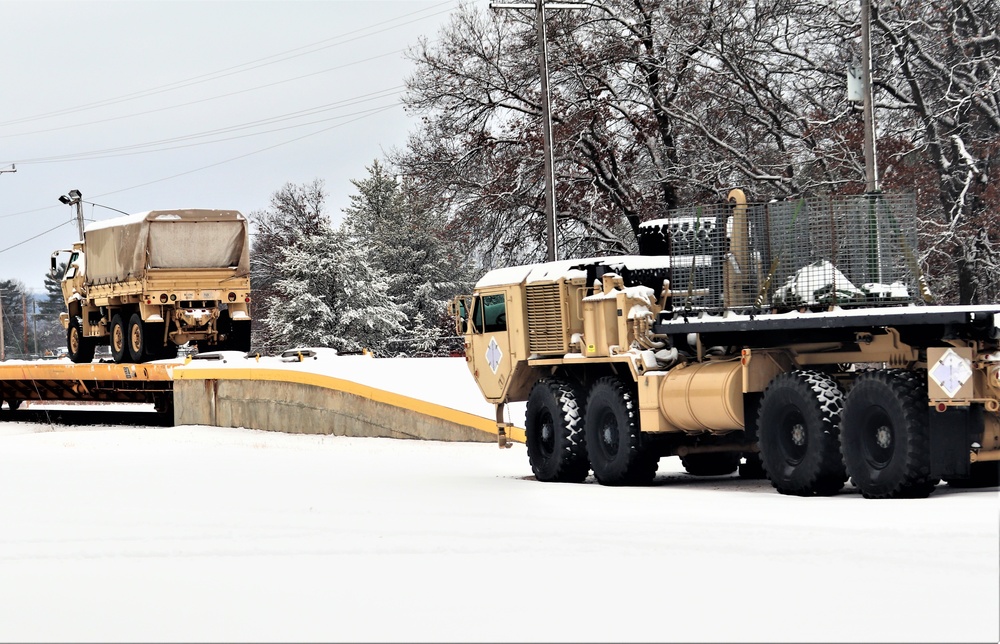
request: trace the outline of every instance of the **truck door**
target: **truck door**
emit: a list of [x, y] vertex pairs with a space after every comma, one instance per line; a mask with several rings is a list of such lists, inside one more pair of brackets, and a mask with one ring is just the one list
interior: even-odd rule
[[69, 302], [75, 293], [82, 293], [84, 289], [84, 283], [86, 278], [85, 271], [85, 261], [80, 251], [75, 248], [70, 255], [64, 275], [62, 277], [60, 286], [64, 297], [64, 301]]
[[503, 291], [496, 293], [482, 293], [475, 296], [472, 307], [471, 326], [471, 348], [476, 380], [487, 398], [496, 401], [504, 396], [509, 380], [513, 364], [510, 354], [510, 343], [507, 320], [505, 295]]

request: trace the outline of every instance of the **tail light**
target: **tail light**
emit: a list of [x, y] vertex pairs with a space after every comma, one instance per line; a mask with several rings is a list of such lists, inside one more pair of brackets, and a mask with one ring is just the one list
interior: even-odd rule
[[165, 303], [168, 301], [168, 297], [166, 293], [160, 295], [159, 299], [161, 303]]
[[228, 301], [231, 302], [235, 302], [236, 298], [236, 294], [234, 292], [230, 292], [228, 295]]

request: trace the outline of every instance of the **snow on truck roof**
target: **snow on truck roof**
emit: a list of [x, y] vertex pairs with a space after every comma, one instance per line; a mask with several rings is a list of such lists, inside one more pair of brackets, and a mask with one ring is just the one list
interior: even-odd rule
[[86, 226], [85, 231], [90, 231], [137, 223], [145, 221], [181, 220], [197, 221], [206, 220], [231, 219], [243, 220], [244, 216], [239, 211], [231, 210], [203, 209], [189, 209], [161, 210], [154, 210], [116, 217], [92, 223]]
[[[665, 256], [650, 256], [627, 255], [623, 256], [573, 259], [495, 269], [485, 274], [476, 284], [475, 289], [512, 284], [551, 281], [585, 275], [584, 269], [589, 266], [606, 266], [615, 270], [626, 268], [630, 270], [661, 269], [670, 267], [670, 258]], [[710, 258], [700, 256], [695, 259], [688, 257], [674, 258], [685, 262], [688, 266], [695, 260], [698, 266], [710, 263]]]

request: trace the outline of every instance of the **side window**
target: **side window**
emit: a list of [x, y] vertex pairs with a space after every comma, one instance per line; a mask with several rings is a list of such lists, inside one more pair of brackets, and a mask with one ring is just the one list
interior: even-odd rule
[[473, 313], [472, 318], [474, 331], [478, 333], [501, 332], [507, 330], [504, 295], [502, 293], [477, 297], [473, 304]]
[[76, 275], [77, 267], [75, 264], [79, 257], [79, 252], [73, 252], [70, 257], [67, 263], [67, 268], [63, 279], [71, 279]]
[[499, 332], [506, 331], [505, 299], [503, 294], [496, 294], [494, 295], [488, 295], [483, 297], [483, 307], [485, 319], [485, 332]]
[[476, 333], [484, 333], [483, 314], [483, 305], [481, 297], [476, 297], [473, 302], [473, 310], [472, 317], [473, 331]]

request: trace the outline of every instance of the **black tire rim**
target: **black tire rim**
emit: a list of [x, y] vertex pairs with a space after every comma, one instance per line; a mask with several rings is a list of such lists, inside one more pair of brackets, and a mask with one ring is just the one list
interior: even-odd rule
[[613, 458], [618, 454], [620, 441], [620, 435], [619, 426], [614, 413], [610, 410], [606, 410], [601, 414], [598, 426], [600, 442], [603, 453], [609, 458]]
[[803, 461], [808, 451], [808, 433], [804, 417], [798, 409], [790, 409], [784, 414], [780, 426], [783, 430], [779, 432], [780, 447], [785, 461], [791, 465], [798, 465]]
[[880, 470], [888, 466], [892, 459], [895, 440], [894, 429], [886, 411], [880, 407], [874, 406], [868, 410], [861, 427], [860, 438], [860, 443], [864, 459], [872, 468]]

